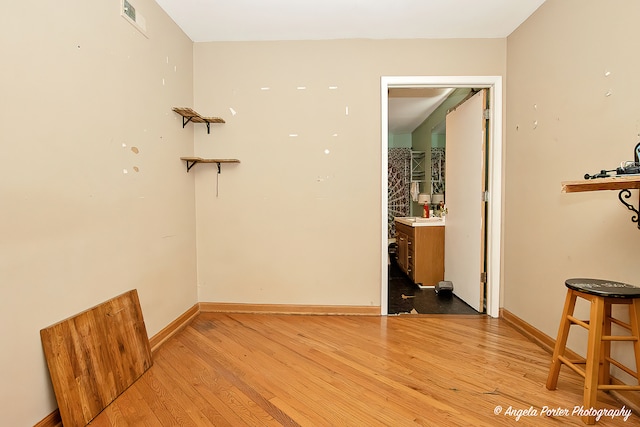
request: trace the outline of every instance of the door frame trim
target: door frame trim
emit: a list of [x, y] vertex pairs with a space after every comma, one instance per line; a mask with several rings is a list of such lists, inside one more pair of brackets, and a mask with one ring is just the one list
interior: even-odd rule
[[388, 202], [388, 148], [389, 144], [388, 131], [388, 88], [435, 87], [468, 87], [489, 89], [490, 120], [489, 137], [488, 185], [489, 197], [486, 225], [487, 229], [487, 314], [493, 317], [499, 317], [502, 262], [501, 250], [502, 234], [502, 203], [503, 147], [503, 99], [502, 76], [381, 76], [381, 229], [381, 303], [381, 315], [388, 315], [388, 238], [387, 234]]

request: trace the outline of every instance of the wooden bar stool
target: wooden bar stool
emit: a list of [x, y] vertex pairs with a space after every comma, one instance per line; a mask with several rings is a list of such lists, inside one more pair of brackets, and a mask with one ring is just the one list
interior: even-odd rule
[[[640, 287], [617, 282], [595, 279], [575, 278], [566, 280], [565, 284], [568, 289], [552, 361], [546, 385], [547, 389], [552, 390], [556, 389], [561, 365], [565, 364], [584, 378], [584, 409], [596, 408], [597, 390], [640, 390], [640, 297]], [[571, 325], [578, 325], [588, 330], [588, 345], [586, 358], [578, 360], [571, 360], [564, 355], [569, 331]], [[611, 341], [627, 341], [632, 343], [635, 355], [635, 371], [610, 357]], [[638, 385], [611, 384], [610, 369], [611, 363], [637, 379]], [[590, 302], [590, 319], [585, 321], [575, 318], [573, 314], [578, 296]], [[630, 320], [629, 324], [611, 317], [611, 306], [618, 304], [628, 305]], [[616, 336], [611, 335], [612, 322], [630, 331], [630, 335]], [[583, 421], [587, 424], [595, 424], [595, 416], [583, 416]]]

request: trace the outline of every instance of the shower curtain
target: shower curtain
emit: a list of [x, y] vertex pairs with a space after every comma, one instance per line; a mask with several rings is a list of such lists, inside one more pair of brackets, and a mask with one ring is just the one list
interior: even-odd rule
[[388, 151], [388, 238], [395, 238], [396, 234], [394, 217], [404, 217], [410, 215], [410, 172], [411, 152], [411, 148], [390, 148]]

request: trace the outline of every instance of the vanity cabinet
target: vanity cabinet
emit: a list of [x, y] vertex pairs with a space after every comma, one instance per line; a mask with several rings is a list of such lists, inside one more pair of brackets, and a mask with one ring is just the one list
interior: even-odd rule
[[396, 250], [397, 262], [401, 270], [407, 274], [413, 269], [409, 265], [409, 260], [411, 259], [411, 255], [409, 255], [408, 248], [413, 245], [413, 241], [409, 242], [409, 236], [405, 233], [398, 230], [398, 225], [396, 222], [396, 238], [397, 248]]
[[401, 270], [415, 283], [421, 286], [434, 286], [439, 282], [444, 280], [444, 226], [417, 226], [413, 227], [396, 221], [397, 262]]

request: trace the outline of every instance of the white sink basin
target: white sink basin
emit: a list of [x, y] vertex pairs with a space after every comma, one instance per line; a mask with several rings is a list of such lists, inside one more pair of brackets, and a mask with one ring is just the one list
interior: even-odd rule
[[439, 217], [421, 218], [423, 217], [395, 217], [394, 219], [401, 223], [414, 227], [419, 226], [434, 225], [432, 226], [439, 225], [444, 225], [445, 221], [443, 218]]
[[418, 222], [435, 222], [442, 221], [442, 218], [440, 217], [430, 217], [428, 218], [416, 217], [415, 221]]

